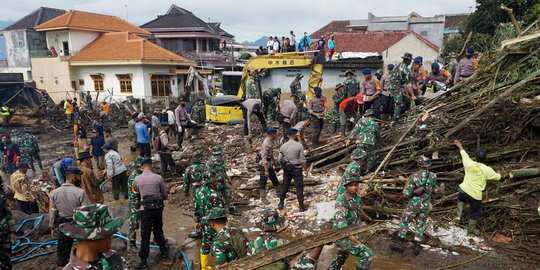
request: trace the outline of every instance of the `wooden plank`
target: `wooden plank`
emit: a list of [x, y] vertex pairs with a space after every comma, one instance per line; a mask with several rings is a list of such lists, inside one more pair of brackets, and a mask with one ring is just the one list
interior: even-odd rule
[[220, 266], [219, 269], [238, 269], [249, 270], [256, 269], [299, 253], [319, 246], [333, 243], [338, 240], [344, 238], [354, 235], [374, 230], [376, 231], [384, 229], [383, 223], [377, 223], [372, 225], [361, 227], [360, 225], [347, 227], [339, 229], [332, 229], [320, 232], [310, 236], [297, 239], [286, 244], [263, 252], [253, 256], [249, 256]]

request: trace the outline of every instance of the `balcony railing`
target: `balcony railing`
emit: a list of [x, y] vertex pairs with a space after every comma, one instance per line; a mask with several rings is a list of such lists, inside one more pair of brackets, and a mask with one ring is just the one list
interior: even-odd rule
[[[30, 53], [30, 57], [33, 58], [51, 58], [53, 57], [52, 53], [48, 50], [31, 50]], [[57, 56], [55, 57], [62, 56], [71, 56], [75, 55], [78, 51], [74, 52], [70, 51], [66, 53], [61, 53], [57, 52]]]

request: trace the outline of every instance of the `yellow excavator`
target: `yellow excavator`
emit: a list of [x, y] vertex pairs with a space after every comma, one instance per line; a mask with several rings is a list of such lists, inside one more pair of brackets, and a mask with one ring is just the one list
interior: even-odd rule
[[[206, 107], [206, 120], [216, 123], [240, 123], [243, 119], [240, 103], [245, 97], [246, 82], [251, 74], [258, 74], [268, 69], [299, 67], [311, 67], [310, 76], [308, 83], [309, 86], [307, 94], [309, 101], [314, 94], [314, 87], [321, 87], [323, 70], [322, 61], [324, 55], [318, 51], [311, 51], [303, 53], [296, 52], [267, 55], [261, 55], [253, 57], [248, 61], [244, 67], [242, 72], [224, 72], [223, 74], [221, 91], [224, 95], [218, 95], [207, 98]], [[259, 86], [259, 95], [262, 96], [262, 92]], [[309, 55], [314, 53], [316, 56]]]

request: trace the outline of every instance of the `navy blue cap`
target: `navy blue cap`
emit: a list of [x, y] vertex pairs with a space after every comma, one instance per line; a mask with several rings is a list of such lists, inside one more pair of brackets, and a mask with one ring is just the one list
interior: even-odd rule
[[392, 64], [388, 64], [387, 67], [387, 69], [392, 70], [393, 70], [395, 66]]
[[111, 149], [112, 147], [110, 143], [106, 143], [101, 147], [104, 149]]
[[472, 54], [476, 53], [475, 52], [474, 46], [473, 48], [472, 46], [467, 48], [467, 53]]
[[362, 73], [365, 75], [373, 73], [371, 72], [373, 71], [369, 68], [364, 68], [362, 71]]
[[168, 122], [160, 122], [160, 126], [163, 127], [164, 127], [168, 126]]
[[29, 168], [29, 167], [28, 163], [24, 162], [19, 162], [18, 164], [18, 168], [23, 168], [21, 167]]
[[261, 109], [261, 105], [259, 103], [255, 103], [257, 104], [254, 104], [253, 109], [256, 110], [260, 110]]
[[152, 160], [152, 159], [148, 157], [145, 157], [141, 160], [140, 165], [140, 166], [144, 166], [143, 165], [150, 162], [151, 164]]
[[319, 87], [315, 87], [314, 90], [315, 93], [318, 94], [322, 94], [322, 89]]
[[288, 128], [287, 135], [293, 135], [298, 133], [298, 130], [294, 128], [290, 128], [289, 130]]
[[66, 175], [69, 174], [76, 174], [81, 175], [82, 173], [82, 171], [77, 167], [72, 166], [70, 167], [69, 167], [65, 169], [65, 173]]
[[439, 70], [440, 68], [440, 67], [439, 63], [435, 62], [431, 64], [431, 68], [435, 70]]
[[423, 62], [423, 58], [422, 56], [419, 56], [415, 57], [413, 62], [417, 64], [421, 64]]
[[267, 133], [268, 134], [276, 134], [277, 133], [277, 129], [273, 128], [268, 128]]

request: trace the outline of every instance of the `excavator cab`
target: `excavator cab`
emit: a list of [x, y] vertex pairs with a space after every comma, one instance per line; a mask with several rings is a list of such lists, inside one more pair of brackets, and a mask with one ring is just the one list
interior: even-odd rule
[[237, 96], [238, 91], [240, 87], [243, 72], [233, 72], [222, 72], [222, 83], [220, 93], [207, 99], [206, 106], [206, 119], [214, 123], [224, 123], [233, 124], [242, 122], [243, 118], [241, 107], [239, 106], [241, 102], [241, 98]]

